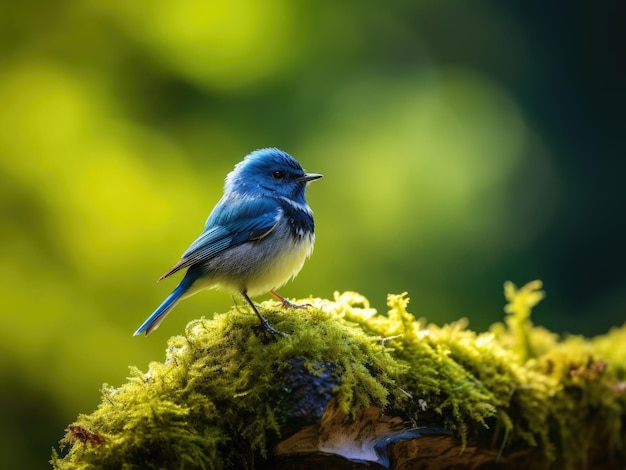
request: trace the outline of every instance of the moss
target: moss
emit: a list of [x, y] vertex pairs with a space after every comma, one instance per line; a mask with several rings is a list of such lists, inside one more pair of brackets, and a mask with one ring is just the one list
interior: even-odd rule
[[626, 432], [624, 425], [626, 418], [626, 325], [614, 329], [605, 335], [590, 339], [579, 336], [568, 336], [563, 339], [555, 334], [534, 326], [530, 320], [530, 311], [543, 297], [541, 281], [533, 281], [519, 289], [509, 282], [504, 288], [509, 303], [506, 307], [508, 329], [499, 324], [492, 327], [498, 341], [516, 354], [516, 359], [524, 369], [543, 378], [549, 385], [545, 399], [537, 404], [543, 409], [542, 414], [530, 413], [528, 408], [521, 409], [525, 417], [537, 427], [549, 430], [550, 447], [556, 451], [548, 452], [549, 461], [554, 461], [559, 468], [584, 468], [591, 465], [590, 459], [606, 458], [605, 462], [626, 461]]
[[56, 469], [135, 468], [255, 468], [281, 436], [289, 408], [289, 393], [280, 377], [290, 374], [295, 363], [314, 375], [331, 374], [336, 378], [332, 394], [347, 417], [371, 405], [410, 417], [413, 426], [438, 425], [451, 430], [463, 446], [469, 442], [507, 451], [522, 447], [537, 447], [543, 466], [558, 462], [570, 468], [584, 464], [596, 435], [604, 437], [609, 455], [622, 459], [625, 451], [623, 423], [625, 418], [626, 327], [611, 331], [608, 335], [590, 340], [574, 337], [563, 339], [531, 324], [530, 310], [542, 298], [540, 282], [519, 289], [507, 283], [506, 290], [508, 318], [481, 335], [467, 329], [466, 320], [439, 327], [417, 319], [407, 311], [407, 294], [388, 296], [389, 314], [379, 315], [362, 295], [352, 293], [335, 294], [334, 300], [306, 299], [313, 307], [292, 312], [279, 309], [266, 302], [264, 313], [273, 325], [290, 336], [273, 338], [258, 328], [255, 315], [235, 309], [210, 320], [202, 319], [189, 323], [184, 336], [170, 338], [164, 363], [152, 362], [145, 373], [133, 368], [128, 382], [117, 388], [104, 386], [102, 403], [92, 414], [79, 416], [62, 441], [63, 458], [53, 452], [52, 464]]

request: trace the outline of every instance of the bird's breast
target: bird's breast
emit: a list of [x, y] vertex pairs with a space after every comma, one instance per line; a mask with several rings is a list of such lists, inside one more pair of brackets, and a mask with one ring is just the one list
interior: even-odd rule
[[289, 226], [280, 223], [268, 237], [258, 242], [258, 248], [264, 250], [268, 254], [257, 273], [248, 280], [247, 291], [253, 296], [259, 295], [273, 289], [277, 289], [299, 273], [308, 257], [313, 251], [315, 237], [313, 232], [305, 232], [294, 234]]

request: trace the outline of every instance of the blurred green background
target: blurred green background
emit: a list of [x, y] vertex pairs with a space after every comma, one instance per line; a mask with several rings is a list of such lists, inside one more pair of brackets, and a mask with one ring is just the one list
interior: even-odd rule
[[4, 468], [45, 468], [51, 449], [77, 414], [95, 409], [102, 383], [121, 384], [132, 364], [144, 369], [150, 360], [161, 360], [167, 337], [181, 332], [188, 320], [226, 310], [233, 301], [228, 294], [207, 291], [181, 304], [156, 333], [147, 338], [130, 335], [172, 289], [177, 280], [154, 283], [200, 232], [208, 214], [221, 195], [223, 178], [244, 155], [259, 147], [276, 146], [293, 154], [307, 170], [326, 175], [308, 189], [308, 199], [317, 217], [316, 251], [297, 279], [280, 290], [287, 297], [332, 296], [334, 290], [358, 290], [384, 312], [386, 293], [410, 292], [412, 312], [439, 324], [467, 316], [478, 331], [503, 317], [502, 282], [542, 279], [549, 296], [535, 312], [534, 321], [556, 331], [596, 335], [624, 321], [626, 301], [624, 202], [625, 150], [624, 31], [618, 3], [570, 2], [554, 6], [536, 2], [461, 1], [333, 2], [274, 0], [265, 1], [209, 2], [198, 0], [25, 2], [0, 4], [0, 163], [2, 326], [0, 333], [0, 450]]

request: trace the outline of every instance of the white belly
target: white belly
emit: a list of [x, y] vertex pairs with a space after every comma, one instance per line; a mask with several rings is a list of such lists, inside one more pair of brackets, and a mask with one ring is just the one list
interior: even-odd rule
[[313, 247], [313, 240], [309, 238], [305, 238], [298, 243], [289, 242], [285, 244], [285, 248], [268, 261], [265, 268], [256, 276], [250, 278], [247, 285], [247, 290], [250, 296], [255, 296], [266, 293], [270, 290], [278, 289], [288, 281], [296, 276], [302, 268], [307, 257], [311, 254]]
[[218, 288], [234, 293], [240, 293], [245, 289], [250, 296], [257, 296], [278, 288], [297, 275], [302, 268], [307, 257], [311, 254], [314, 244], [314, 235], [306, 236], [299, 239], [293, 239], [286, 221], [282, 221], [262, 240], [248, 242], [221, 253], [207, 263], [207, 274], [194, 283], [183, 297], [187, 297], [203, 289]]

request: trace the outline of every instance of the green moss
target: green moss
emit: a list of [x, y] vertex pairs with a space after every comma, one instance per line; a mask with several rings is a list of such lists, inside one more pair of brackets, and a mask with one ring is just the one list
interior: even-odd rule
[[[79, 416], [62, 441], [66, 454], [61, 458], [54, 451], [52, 463], [56, 469], [135, 468], [252, 468], [267, 456], [284, 426], [290, 396], [281, 377], [289, 374], [296, 358], [310, 374], [333, 373], [337, 385], [332, 392], [342, 410], [348, 417], [371, 405], [408, 416], [416, 426], [433, 425], [450, 429], [462, 444], [474, 443], [506, 451], [522, 447], [537, 447], [544, 466], [557, 461], [570, 468], [584, 463], [594, 434], [606, 438], [607, 452], [614, 456], [624, 456], [624, 380], [626, 372], [626, 328], [617, 329], [597, 339], [568, 338], [564, 341], [530, 323], [530, 309], [541, 299], [540, 284], [534, 283], [521, 289], [506, 285], [508, 319], [482, 335], [468, 330], [465, 320], [440, 327], [416, 320], [407, 310], [407, 295], [389, 295], [387, 315], [378, 314], [364, 297], [355, 293], [335, 294], [334, 300], [306, 299], [313, 307], [288, 312], [266, 302], [264, 313], [275, 327], [290, 334], [286, 337], [272, 337], [259, 329], [255, 315], [234, 309], [211, 320], [193, 320], [184, 333], [169, 340], [164, 363], [152, 362], [145, 373], [133, 368], [128, 382], [118, 388], [104, 386], [102, 403], [93, 414]], [[581, 429], [591, 421], [593, 429]]]
[[606, 335], [588, 339], [578, 336], [570, 336], [562, 339], [557, 335], [539, 327], [535, 327], [530, 320], [530, 311], [543, 297], [541, 281], [534, 281], [518, 289], [510, 282], [504, 287], [509, 304], [505, 307], [508, 330], [500, 324], [491, 327], [499, 342], [514, 352], [521, 366], [530, 373], [539, 374], [549, 385], [545, 399], [537, 404], [543, 409], [543, 416], [528, 412], [528, 407], [520, 410], [534, 426], [549, 430], [549, 437], [556, 452], [549, 452], [548, 456], [561, 468], [584, 468], [591, 463], [589, 459], [598, 459], [602, 462], [626, 461], [626, 432], [624, 425], [626, 418], [626, 326], [614, 329]]

